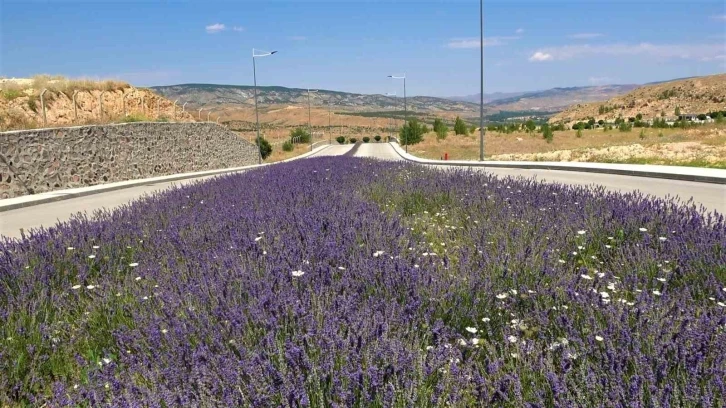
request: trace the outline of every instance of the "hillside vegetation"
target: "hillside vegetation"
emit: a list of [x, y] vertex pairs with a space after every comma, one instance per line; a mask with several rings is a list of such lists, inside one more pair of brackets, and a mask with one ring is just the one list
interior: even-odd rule
[[[75, 80], [57, 76], [40, 75], [32, 78], [0, 79], [0, 130], [8, 130], [44, 127], [43, 113], [40, 94], [44, 89], [48, 89], [43, 96], [46, 108], [46, 127], [147, 120], [159, 120], [194, 121], [194, 117], [188, 112], [182, 112], [182, 106], [177, 106], [175, 116], [173, 103], [147, 89], [136, 88], [124, 82], [111, 80], [96, 81], [85, 79]], [[103, 113], [99, 109], [99, 95], [103, 102]], [[73, 102], [73, 95], [77, 90], [75, 108]], [[124, 97], [126, 97], [126, 116], [124, 112]]]
[[681, 114], [702, 114], [726, 109], [726, 74], [685, 79], [649, 85], [638, 88], [624, 95], [614, 97], [604, 102], [581, 104], [576, 104], [550, 118], [550, 123], [564, 123], [570, 125], [576, 122], [590, 119], [611, 121], [621, 117], [625, 119], [641, 114], [644, 120], [663, 117], [667, 118], [676, 116], [676, 109]]

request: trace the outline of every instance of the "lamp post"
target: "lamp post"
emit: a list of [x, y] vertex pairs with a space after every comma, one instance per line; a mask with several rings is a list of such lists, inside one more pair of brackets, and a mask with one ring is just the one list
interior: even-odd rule
[[182, 113], [185, 113], [185, 107], [188, 103], [188, 101], [186, 102], [184, 102], [183, 106]]
[[262, 156], [260, 136], [260, 130], [258, 110], [257, 95], [256, 72], [256, 65], [255, 58], [269, 56], [274, 54], [278, 51], [264, 52], [260, 54], [256, 54], [256, 50], [253, 48], [252, 52], [253, 66], [254, 90], [255, 113], [256, 115], [256, 129], [259, 159], [258, 161], [260, 165], [262, 162]]
[[211, 111], [212, 110], [208, 111], [207, 120], [208, 123], [210, 120]]
[[[405, 115], [404, 113], [405, 120], [404, 127], [405, 127], [408, 121], [407, 114], [407, 109], [406, 88], [406, 77], [405, 72], [402, 76], [398, 76], [390, 75], [387, 77], [394, 79], [403, 79], [404, 91], [404, 107]], [[406, 154], [408, 150], [408, 132], [404, 132], [405, 141], [406, 149]]]
[[484, 84], [484, 73], [483, 69], [484, 59], [484, 51], [483, 28], [483, 0], [480, 0], [480, 77], [480, 132], [480, 161], [484, 161], [484, 138], [485, 132], [483, 124]]
[[313, 136], [311, 122], [311, 109], [310, 94], [312, 93], [316, 93], [319, 91], [315, 90], [312, 90], [308, 88], [308, 97], [309, 117], [309, 132], [311, 140], [311, 150], [312, 152], [313, 144]]
[[201, 121], [201, 112], [203, 109], [203, 107], [202, 107], [198, 109], [198, 120]]
[[[389, 122], [390, 134], [389, 138], [389, 142], [391, 141], [393, 133], [393, 111], [392, 113]], [[393, 93], [386, 93], [385, 96], [391, 97], [395, 99], [396, 94], [395, 92]], [[392, 108], [395, 109], [395, 102], [394, 105]]]
[[332, 145], [332, 141], [331, 124], [331, 100], [328, 101], [329, 119], [328, 131], [329, 133], [329, 145]]

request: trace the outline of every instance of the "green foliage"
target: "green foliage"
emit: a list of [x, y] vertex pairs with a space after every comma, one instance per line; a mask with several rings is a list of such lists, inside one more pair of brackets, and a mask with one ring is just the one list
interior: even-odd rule
[[551, 127], [547, 124], [543, 124], [542, 127], [542, 133], [543, 137], [547, 142], [548, 143], [552, 143], [554, 135], [554, 133]]
[[678, 106], [676, 106], [675, 110], [675, 114], [676, 116], [680, 116], [681, 112], [680, 107]]
[[13, 89], [7, 89], [0, 92], [0, 93], [4, 98], [8, 100], [12, 100], [25, 95], [24, 94], [24, 93], [19, 90]]
[[345, 137], [343, 136], [338, 136], [337, 138], [336, 136], [336, 141], [340, 144], [345, 144]]
[[465, 123], [461, 118], [457, 116], [454, 127], [454, 131], [456, 135], [467, 135], [468, 131], [467, 127]]
[[474, 134], [476, 132], [477, 126], [473, 125], [469, 128], [469, 133]]
[[260, 146], [260, 153], [262, 157], [263, 160], [270, 156], [272, 152], [272, 147], [268, 141], [264, 138], [260, 137], [260, 138], [255, 140], [256, 145]]
[[537, 125], [536, 124], [532, 119], [530, 119], [526, 121], [524, 125], [527, 132], [530, 133], [534, 132], [536, 128]]
[[285, 141], [282, 145], [282, 150], [286, 152], [289, 152], [294, 150], [294, 146], [292, 142], [288, 140], [289, 141]]
[[434, 132], [437, 134], [437, 140], [444, 140], [446, 137], [448, 132], [448, 128], [444, 123], [443, 121], [439, 119], [435, 119], [433, 127]]
[[290, 131], [290, 138], [293, 143], [307, 144], [311, 142], [311, 135], [303, 128], [298, 127]]
[[423, 135], [427, 129], [425, 125], [420, 124], [416, 119], [412, 119], [402, 127], [399, 133], [399, 142], [403, 145], [411, 145], [419, 143], [423, 140]]
[[577, 130], [576, 136], [577, 138], [581, 138], [582, 136], [582, 130], [583, 129], [579, 128]]
[[637, 121], [641, 121], [643, 117], [644, 116], [640, 113], [638, 113], [635, 118]]
[[351, 138], [349, 139], [350, 143], [355, 144], [357, 142], [357, 138]]
[[645, 130], [643, 129], [642, 128], [639, 134], [639, 138], [641, 139], [645, 139], [646, 137]]
[[162, 116], [156, 119], [157, 122], [168, 122], [170, 121], [168, 117], [164, 116]]
[[364, 143], [369, 143], [370, 141], [370, 137], [366, 136], [365, 135], [362, 139]]
[[666, 90], [659, 94], [658, 97], [659, 100], [670, 99], [668, 98], [674, 97], [677, 95], [675, 89], [669, 89], [671, 90]]
[[617, 108], [613, 106], [600, 105], [602, 106], [599, 106], [598, 113], [602, 115], [602, 114], [606, 114], [611, 112]]
[[630, 132], [632, 129], [632, 125], [629, 124], [625, 122], [622, 122], [619, 126], [619, 131], [622, 132]]
[[376, 142], [380, 142], [381, 138], [381, 136], [380, 135], [376, 135], [374, 138], [374, 139]]
[[724, 122], [724, 114], [721, 112], [719, 112], [716, 116], [715, 121], [720, 124]]
[[119, 122], [124, 123], [145, 122], [147, 122], [151, 120], [147, 117], [143, 115], [139, 114], [130, 114], [120, 119]]

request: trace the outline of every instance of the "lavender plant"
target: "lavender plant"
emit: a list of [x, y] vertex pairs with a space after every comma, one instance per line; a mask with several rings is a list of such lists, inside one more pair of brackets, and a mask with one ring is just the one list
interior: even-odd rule
[[589, 188], [547, 184], [462, 171], [436, 171], [419, 166], [344, 157], [311, 159], [227, 176], [148, 197], [112, 212], [102, 211], [30, 233], [21, 240], [3, 240], [0, 249], [0, 406], [330, 406], [334, 407], [475, 406], [723, 406], [726, 374], [726, 224], [722, 215], [702, 211], [691, 204]]

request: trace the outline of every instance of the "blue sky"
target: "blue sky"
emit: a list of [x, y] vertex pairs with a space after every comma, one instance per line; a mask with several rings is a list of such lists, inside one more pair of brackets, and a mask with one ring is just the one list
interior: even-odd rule
[[[401, 87], [385, 77], [390, 74], [406, 73], [408, 95], [446, 96], [475, 94], [479, 91], [478, 1], [464, 0], [435, 1], [351, 0], [322, 1], [292, 0], [208, 2], [74, 1], [22, 1], [0, 0], [0, 76], [25, 77], [39, 73], [60, 74], [73, 77], [121, 78], [139, 86], [190, 83], [252, 84], [251, 48], [279, 50], [275, 56], [258, 59], [258, 84], [317, 88], [366, 93], [402, 92]], [[638, 83], [726, 72], [726, 3], [722, 1], [694, 0], [601, 1], [575, 0], [547, 1], [485, 0], [485, 92], [506, 92], [616, 83]]]

